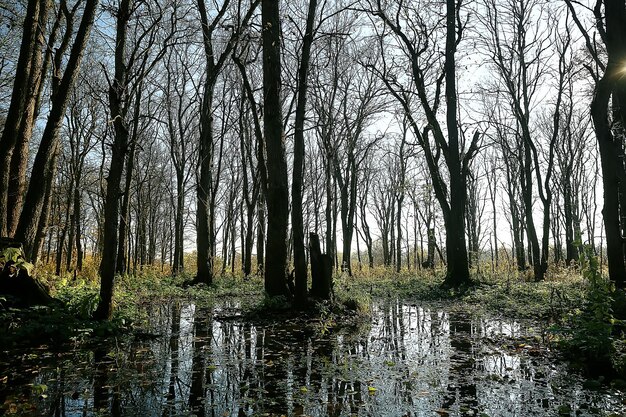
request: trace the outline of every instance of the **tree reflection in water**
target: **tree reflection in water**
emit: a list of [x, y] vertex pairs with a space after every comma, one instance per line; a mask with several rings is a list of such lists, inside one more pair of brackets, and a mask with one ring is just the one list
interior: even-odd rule
[[116, 344], [96, 346], [89, 355], [82, 351], [68, 351], [63, 354], [70, 358], [53, 364], [24, 362], [24, 370], [40, 367], [35, 377], [24, 378], [23, 385], [49, 383], [49, 398], [32, 394], [25, 400], [20, 400], [20, 385], [1, 392], [12, 401], [29, 401], [35, 404], [38, 415], [94, 416], [99, 413], [107, 415], [238, 417], [268, 414], [278, 416], [432, 416], [439, 412], [452, 416], [489, 415], [507, 416], [522, 415], [554, 415], [560, 405], [566, 404], [583, 415], [594, 408], [620, 413], [624, 412], [619, 391], [590, 392], [583, 389], [580, 378], [569, 375], [564, 365], [553, 362], [546, 355], [530, 356], [522, 349], [504, 348], [525, 332], [518, 323], [491, 319], [471, 319], [465, 314], [433, 307], [391, 302], [374, 304], [372, 322], [361, 327], [320, 332], [305, 326], [303, 321], [294, 319], [261, 325], [198, 308], [192, 303], [176, 302], [151, 309], [152, 332], [162, 335], [156, 338], [121, 340]]
[[472, 323], [468, 318], [457, 312], [451, 312], [447, 314], [450, 331], [450, 344], [452, 349], [450, 357], [450, 371], [447, 389], [442, 406], [442, 410], [448, 410], [457, 405], [457, 412], [463, 416], [472, 416], [477, 414], [478, 403], [477, 398], [477, 389], [474, 379], [475, 374], [474, 371], [475, 356], [473, 351], [472, 338]]

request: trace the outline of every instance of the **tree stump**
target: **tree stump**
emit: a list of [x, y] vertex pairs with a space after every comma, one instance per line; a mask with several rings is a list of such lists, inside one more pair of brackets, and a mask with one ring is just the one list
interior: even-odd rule
[[0, 238], [0, 262], [2, 265], [0, 268], [0, 295], [7, 295], [17, 300], [17, 306], [23, 307], [27, 307], [35, 305], [48, 305], [53, 299], [49, 294], [47, 289], [41, 283], [31, 276], [29, 270], [33, 266], [24, 261], [22, 245], [20, 242], [7, 238]]
[[428, 237], [427, 256], [427, 260], [422, 263], [422, 267], [426, 269], [433, 269], [435, 265], [435, 260], [434, 262], [435, 256], [436, 243], [435, 234], [435, 229], [428, 229]]
[[330, 300], [332, 297], [332, 275], [333, 265], [332, 258], [327, 254], [322, 254], [318, 235], [314, 233], [310, 233], [310, 248], [311, 269], [312, 281], [311, 296], [325, 300]]

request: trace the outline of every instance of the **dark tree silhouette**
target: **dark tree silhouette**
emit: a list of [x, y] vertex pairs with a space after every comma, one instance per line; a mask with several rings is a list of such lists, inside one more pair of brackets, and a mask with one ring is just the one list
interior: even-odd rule
[[264, 133], [265, 147], [267, 154], [267, 187], [266, 198], [268, 223], [265, 268], [265, 290], [269, 296], [288, 295], [289, 291], [286, 284], [287, 270], [287, 230], [289, 214], [289, 196], [287, 170], [282, 119], [282, 106], [280, 94], [281, 88], [281, 49], [280, 20], [278, 2], [274, 0], [262, 0], [263, 84], [264, 102]]

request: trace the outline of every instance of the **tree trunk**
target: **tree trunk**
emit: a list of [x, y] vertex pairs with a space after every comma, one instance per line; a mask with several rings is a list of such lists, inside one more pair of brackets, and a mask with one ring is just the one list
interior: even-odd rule
[[307, 16], [306, 27], [303, 39], [302, 52], [298, 73], [298, 80], [297, 101], [295, 118], [294, 151], [292, 182], [292, 205], [291, 214], [293, 235], [295, 278], [295, 294], [296, 303], [304, 305], [307, 295], [307, 268], [304, 245], [304, 230], [302, 206], [303, 171], [305, 154], [304, 137], [304, 128], [308, 81], [308, 72], [310, 59], [311, 47], [313, 40], [313, 26], [315, 18], [315, 12], [317, 5], [317, 0], [309, 0], [309, 7]]
[[74, 210], [75, 231], [76, 259], [76, 271], [82, 271], [83, 261], [83, 251], [81, 237], [82, 232], [81, 223], [81, 204], [80, 181], [80, 173], [76, 180], [76, 186], [74, 192], [74, 202], [73, 206]]
[[[465, 213], [467, 204], [467, 195], [466, 180], [467, 176], [463, 174], [460, 164], [458, 152], [453, 152], [453, 158], [454, 160], [449, 168], [450, 172], [450, 202], [448, 216], [444, 215], [444, 220], [446, 232], [446, 253], [447, 269], [444, 283], [452, 287], [458, 287], [470, 282], [468, 254], [466, 249], [465, 230]], [[458, 135], [458, 130], [450, 129], [454, 132]], [[455, 2], [449, 0], [448, 4]], [[448, 97], [449, 104], [450, 106], [450, 98]], [[451, 138], [451, 143], [454, 143]]]
[[37, 233], [45, 204], [46, 187], [51, 184], [56, 172], [56, 156], [59, 145], [59, 135], [67, 105], [69, 96], [73, 88], [78, 72], [83, 53], [88, 40], [98, 4], [98, 0], [87, 0], [82, 19], [62, 78], [57, 89], [53, 93], [52, 105], [35, 160], [27, 193], [15, 236], [20, 240], [24, 242], [27, 255], [32, 257]]
[[[456, 0], [446, 0], [446, 44], [444, 69], [445, 73], [445, 88], [447, 104], [446, 109], [446, 117], [448, 132], [448, 154], [447, 162], [450, 179], [450, 199], [448, 216], [444, 216], [446, 231], [446, 242], [447, 270], [445, 280], [445, 284], [453, 287], [457, 287], [470, 282], [467, 251], [466, 247], [464, 218], [466, 208], [467, 194], [465, 170], [461, 167], [457, 113], [456, 68], [455, 58], [456, 46]], [[469, 163], [470, 158], [466, 155], [467, 160], [462, 162]]]
[[626, 88], [622, 77], [624, 61], [626, 57], [626, 9], [624, 1], [610, 1], [605, 1], [606, 37], [607, 48], [609, 59], [605, 73], [602, 78], [598, 81], [591, 107], [591, 111], [600, 151], [604, 192], [604, 207], [602, 211], [605, 226], [607, 242], [607, 255], [610, 277], [617, 287], [622, 289], [626, 288], [626, 257], [623, 232], [626, 227], [626, 223], [622, 217], [626, 208], [621, 200], [626, 198], [626, 173], [621, 146], [621, 139], [613, 136], [608, 118], [609, 95], [613, 93], [613, 122], [620, 127], [623, 134], [626, 120]]
[[107, 320], [111, 318], [114, 281], [116, 270], [116, 260], [118, 245], [118, 227], [120, 219], [120, 209], [121, 183], [125, 158], [128, 151], [129, 130], [127, 125], [125, 112], [126, 78], [127, 69], [125, 63], [126, 37], [131, 8], [131, 0], [122, 0], [116, 15], [117, 22], [116, 33], [115, 68], [115, 75], [109, 87], [109, 105], [114, 131], [110, 166], [107, 178], [106, 194], [104, 204], [103, 249], [99, 272], [101, 277], [100, 299], [93, 319], [100, 320]]
[[321, 299], [328, 300], [332, 298], [332, 269], [333, 259], [327, 254], [321, 254], [319, 236], [314, 233], [310, 233], [309, 238], [311, 261], [312, 284], [311, 293], [313, 296]]
[[257, 236], [257, 273], [260, 277], [265, 275], [265, 238], [266, 222], [264, 197], [263, 196], [259, 199], [258, 206]]
[[397, 230], [396, 241], [396, 263], [395, 267], [396, 273], [400, 273], [402, 264], [402, 258], [401, 254], [402, 252], [401, 248], [402, 238], [402, 208], [404, 197], [402, 190], [401, 193], [397, 200], [396, 215], [396, 226]]
[[128, 261], [125, 254], [130, 227], [130, 206], [132, 178], [134, 169], [138, 130], [140, 111], [141, 95], [142, 89], [141, 82], [136, 95], [132, 124], [133, 122], [132, 133], [128, 140], [130, 144], [130, 149], [127, 158], [125, 180], [120, 217], [118, 250], [116, 264], [116, 273], [123, 274], [128, 271]]
[[215, 239], [212, 235], [214, 228], [211, 224], [213, 218], [210, 207], [212, 198], [211, 193], [213, 185], [213, 151], [214, 147], [213, 140], [213, 118], [211, 114], [211, 109], [213, 101], [213, 86], [206, 82], [201, 117], [201, 129], [199, 153], [200, 174], [197, 187], [197, 265], [197, 272], [194, 282], [210, 285], [213, 281], [214, 265], [214, 249], [210, 243]]
[[184, 219], [184, 183], [183, 185], [184, 178], [184, 174], [181, 169], [177, 169], [176, 176], [177, 191], [176, 202], [176, 207], [174, 235], [173, 273], [177, 274], [183, 270], [184, 266], [184, 237], [183, 233]]
[[32, 65], [32, 59], [37, 46], [37, 36], [39, 19], [41, 15], [45, 15], [49, 3], [44, 0], [29, 0], [23, 25], [22, 39], [17, 63], [10, 104], [6, 117], [0, 142], [0, 236], [6, 236], [7, 232], [9, 205], [8, 195], [12, 155], [18, 139], [19, 130], [23, 120], [25, 107], [29, 90], [29, 76]]
[[342, 271], [346, 271], [350, 277], [352, 276], [351, 259], [351, 246], [353, 235], [353, 218], [350, 218], [353, 213], [353, 207], [347, 187], [350, 185], [344, 183], [342, 188], [340, 186], [340, 212], [342, 231]]
[[280, 92], [281, 86], [281, 74], [280, 47], [281, 43], [280, 30], [279, 3], [274, 0], [262, 0], [263, 54], [264, 131], [265, 146], [267, 154], [267, 176], [268, 182], [266, 200], [268, 215], [267, 244], [267, 255], [265, 263], [265, 290], [269, 296], [290, 295], [286, 284], [287, 270], [287, 229], [289, 214], [289, 199], [287, 165], [285, 154]]
[[610, 75], [608, 71], [597, 84], [595, 93], [591, 105], [591, 113], [596, 133], [601, 160], [603, 188], [604, 192], [604, 205], [602, 212], [606, 235], [607, 259], [610, 276], [618, 288], [624, 288], [626, 281], [626, 264], [624, 254], [624, 243], [621, 233], [620, 204], [619, 198], [624, 184], [620, 181], [624, 174], [623, 162], [619, 158], [619, 146], [611, 131], [608, 115], [609, 98], [611, 93]]
[[252, 270], [252, 251], [254, 243], [254, 214], [252, 210], [248, 210], [246, 214], [246, 223], [245, 238], [243, 243], [244, 247], [244, 256], [242, 260], [242, 269], [245, 277], [251, 276]]
[[523, 168], [522, 189], [525, 219], [526, 221], [526, 230], [529, 244], [535, 282], [543, 280], [543, 269], [541, 263], [541, 255], [539, 243], [534, 223], [532, 207], [533, 202], [532, 183], [532, 163], [530, 147], [526, 142], [524, 148], [525, 159]]

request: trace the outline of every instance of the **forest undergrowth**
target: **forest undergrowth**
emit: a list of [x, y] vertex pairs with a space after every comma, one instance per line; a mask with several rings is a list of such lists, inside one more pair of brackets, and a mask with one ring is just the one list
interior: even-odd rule
[[237, 316], [249, 320], [280, 320], [287, 315], [298, 315], [321, 331], [327, 331], [341, 323], [368, 317], [373, 300], [394, 299], [410, 302], [440, 305], [469, 315], [499, 317], [523, 321], [539, 328], [543, 343], [564, 353], [575, 363], [591, 369], [600, 369], [613, 375], [626, 376], [626, 340], [624, 336], [625, 323], [621, 312], [625, 297], [621, 292], [616, 292], [602, 273], [597, 260], [591, 253], [586, 253], [577, 267], [551, 267], [543, 282], [532, 282], [524, 272], [515, 271], [508, 267], [494, 268], [484, 267], [474, 271], [472, 285], [458, 289], [448, 289], [442, 286], [444, 271], [440, 269], [396, 272], [384, 267], [356, 270], [351, 277], [346, 272], [334, 276], [334, 299], [332, 303], [311, 302], [312, 308], [296, 308], [285, 298], [269, 298], [264, 295], [263, 278], [255, 276], [245, 278], [239, 274], [225, 273], [216, 277], [213, 285], [189, 285], [193, 277], [185, 272], [174, 276], [158, 267], [143, 268], [138, 274], [121, 276], [116, 280], [114, 318], [108, 322], [97, 322], [90, 319], [97, 305], [99, 284], [95, 267], [89, 261], [83, 274], [68, 273], [55, 277], [46, 266], [39, 268], [38, 278], [45, 283], [58, 302], [51, 306], [20, 309], [7, 307], [7, 299], [0, 298], [0, 346], [52, 345], [67, 342], [80, 343], [125, 334], [146, 334], [149, 320], [148, 306], [178, 300], [189, 300], [203, 307], [210, 307], [226, 300], [237, 300]]

